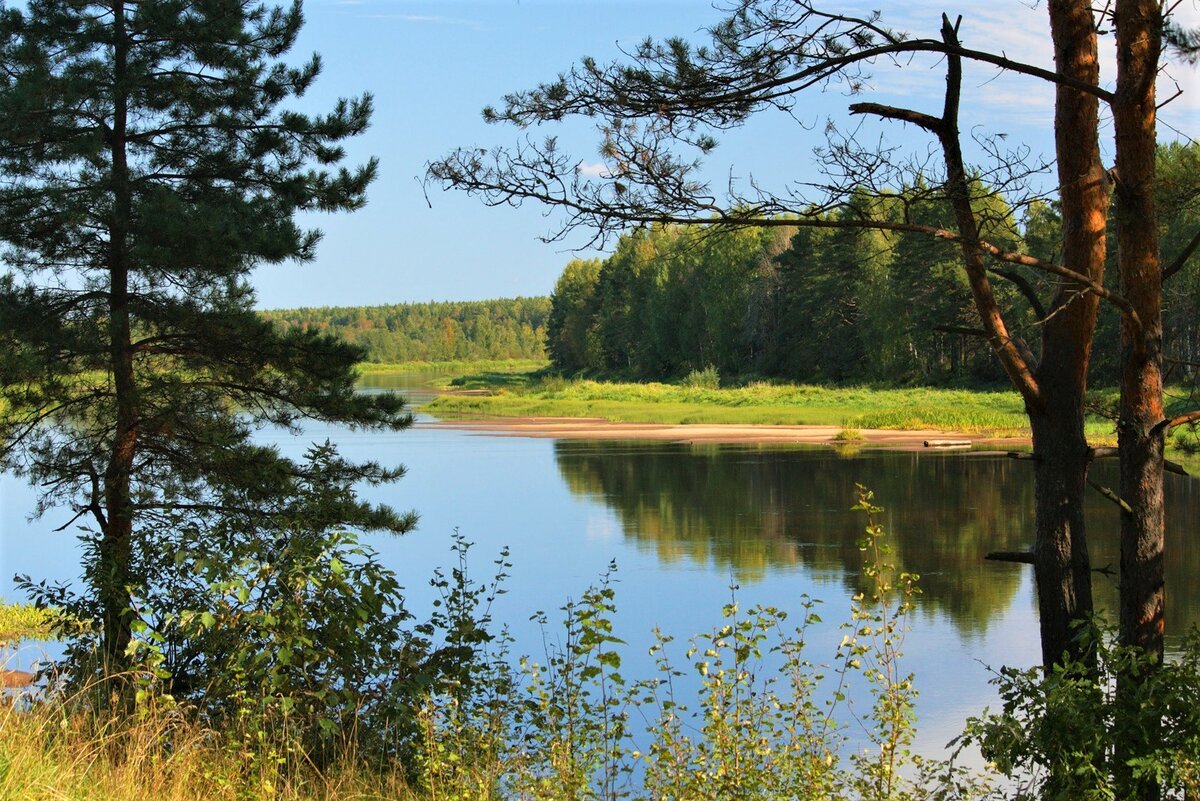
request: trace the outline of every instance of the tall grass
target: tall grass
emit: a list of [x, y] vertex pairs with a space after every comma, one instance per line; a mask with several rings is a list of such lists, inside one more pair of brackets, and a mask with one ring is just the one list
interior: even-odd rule
[[[168, 703], [157, 702], [142, 706], [132, 715], [111, 714], [82, 698], [23, 702], [10, 700], [0, 708], [0, 799], [7, 801], [83, 801], [87, 799], [110, 801], [176, 801], [266, 799], [309, 801], [340, 799], [414, 799], [399, 771], [366, 770], [348, 743], [344, 760], [325, 770], [280, 758], [260, 746], [254, 737], [209, 730]], [[229, 743], [243, 741], [237, 748]]]
[[[677, 424], [699, 423], [803, 425], [829, 425], [849, 428], [920, 429], [955, 430], [991, 436], [1027, 436], [1028, 424], [1020, 397], [1015, 392], [921, 388], [832, 387], [757, 383], [742, 387], [719, 388], [696, 381], [686, 385], [654, 383], [620, 383], [557, 379], [520, 386], [493, 386], [489, 395], [439, 396], [425, 408], [435, 415], [595, 417], [613, 421]], [[1111, 434], [1111, 423], [1099, 417], [1089, 421], [1089, 433], [1098, 438]]]

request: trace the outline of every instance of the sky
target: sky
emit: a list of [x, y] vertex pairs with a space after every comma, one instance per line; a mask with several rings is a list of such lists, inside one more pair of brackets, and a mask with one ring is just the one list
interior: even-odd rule
[[[380, 175], [369, 190], [367, 207], [350, 214], [305, 216], [300, 223], [325, 232], [314, 262], [261, 266], [252, 275], [261, 308], [468, 300], [549, 294], [568, 259], [604, 253], [584, 248], [589, 238], [581, 233], [562, 242], [544, 243], [539, 239], [556, 230], [556, 218], [538, 206], [488, 208], [475, 197], [422, 184], [426, 164], [461, 146], [488, 148], [515, 143], [522, 133], [509, 126], [484, 124], [481, 108], [501, 102], [505, 94], [549, 81], [586, 55], [612, 61], [646, 37], [682, 36], [699, 42], [721, 15], [705, 0], [305, 0], [306, 25], [292, 54], [297, 62], [319, 52], [325, 71], [311, 91], [292, 106], [308, 112], [327, 111], [338, 98], [372, 93], [376, 108], [370, 131], [348, 143], [349, 162], [358, 164], [373, 156], [380, 158]], [[811, 150], [823, 143], [826, 120], [853, 125], [845, 113], [849, 103], [863, 100], [903, 104], [933, 113], [939, 112], [945, 67], [932, 58], [899, 69], [880, 69], [864, 94], [853, 99], [837, 91], [811, 94], [794, 117], [765, 113], [744, 128], [723, 134], [704, 167], [717, 183], [759, 181], [777, 189], [817, 177]], [[1002, 51], [1011, 58], [1053, 68], [1044, 4], [1019, 0], [909, 0], [874, 0], [886, 24], [919, 36], [936, 36], [942, 11], [964, 16], [960, 37], [965, 47]], [[1035, 155], [1050, 153], [1053, 91], [1048, 84], [986, 68], [969, 68], [964, 81], [963, 135], [1004, 133], [1009, 147], [1028, 146]], [[1160, 99], [1185, 91], [1160, 113], [1160, 139], [1200, 135], [1200, 81], [1193, 66], [1174, 65], [1160, 83]], [[599, 136], [583, 121], [532, 130], [533, 136], [558, 135], [563, 148], [588, 168], [600, 168]], [[868, 123], [860, 135], [919, 154], [929, 151], [928, 136], [896, 123]], [[1193, 24], [1200, 24], [1200, 0], [1182, 0], [1177, 13]], [[1111, 127], [1106, 125], [1101, 141], [1110, 153]], [[1108, 57], [1103, 80], [1111, 82], [1114, 74]], [[982, 152], [969, 149], [967, 154], [985, 163]], [[1102, 58], [1112, 47], [1110, 38], [1102, 43]]]

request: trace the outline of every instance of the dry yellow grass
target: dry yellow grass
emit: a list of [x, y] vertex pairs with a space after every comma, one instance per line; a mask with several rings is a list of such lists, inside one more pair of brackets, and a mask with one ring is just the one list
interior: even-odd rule
[[116, 716], [101, 718], [67, 702], [31, 703], [10, 697], [0, 710], [0, 801], [175, 801], [269, 799], [284, 801], [321, 801], [337, 799], [393, 799], [403, 801], [412, 797], [399, 775], [381, 775], [358, 767], [323, 771], [278, 758], [251, 737], [232, 745], [227, 732], [216, 733], [192, 722], [170, 708], [150, 708], [123, 719]]

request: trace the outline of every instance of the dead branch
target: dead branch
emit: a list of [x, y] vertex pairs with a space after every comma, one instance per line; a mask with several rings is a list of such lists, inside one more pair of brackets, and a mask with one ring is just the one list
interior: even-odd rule
[[1162, 279], [1164, 282], [1180, 271], [1188, 260], [1200, 245], [1200, 231], [1199, 229], [1189, 242], [1170, 264], [1164, 267], [1162, 273]]
[[1034, 553], [1027, 551], [993, 551], [985, 555], [986, 560], [1025, 564], [1034, 565], [1037, 561]]
[[1087, 483], [1100, 493], [1104, 497], [1121, 507], [1122, 510], [1128, 513], [1133, 513], [1132, 507], [1114, 491], [1095, 482], [1089, 478]]
[[1019, 290], [1033, 310], [1036, 320], [1041, 321], [1047, 316], [1046, 310], [1037, 293], [1026, 277], [1014, 271], [995, 268], [988, 268], [990, 272], [1007, 280]]
[[1165, 419], [1161, 421], [1152, 428], [1150, 434], [1153, 436], [1165, 430], [1170, 430], [1179, 426], [1195, 422], [1200, 420], [1200, 410], [1195, 410], [1169, 419]]
[[[1088, 456], [1089, 460], [1108, 458], [1119, 458], [1120, 454], [1119, 449], [1114, 447], [1095, 447], [1089, 449]], [[1164, 469], [1168, 472], [1184, 476], [1190, 476], [1186, 469], [1181, 465], [1175, 462], [1164, 459]]]

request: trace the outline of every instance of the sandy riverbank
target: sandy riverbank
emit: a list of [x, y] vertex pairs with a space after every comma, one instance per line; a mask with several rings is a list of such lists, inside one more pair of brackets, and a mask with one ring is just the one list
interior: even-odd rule
[[923, 449], [925, 441], [938, 440], [970, 441], [972, 446], [991, 445], [1001, 448], [1028, 444], [1028, 438], [990, 438], [955, 431], [857, 429], [860, 439], [850, 442], [836, 439], [842, 428], [835, 426], [801, 425], [689, 424], [681, 425], [614, 422], [598, 418], [571, 418], [526, 417], [436, 421], [418, 424], [423, 426], [452, 428], [490, 435], [570, 439], [639, 440], [691, 443], [737, 444], [785, 444], [840, 445], [857, 444], [895, 449]]

